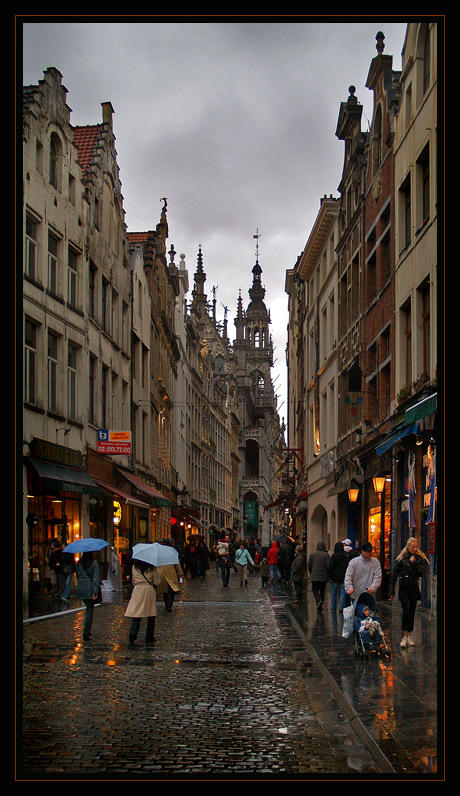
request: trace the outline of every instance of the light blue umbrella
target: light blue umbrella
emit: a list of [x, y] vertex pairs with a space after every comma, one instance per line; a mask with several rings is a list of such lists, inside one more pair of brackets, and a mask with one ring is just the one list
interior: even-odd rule
[[65, 553], [81, 553], [91, 551], [98, 551], [109, 545], [109, 543], [102, 539], [90, 537], [88, 538], [83, 538], [71, 543], [65, 547]]
[[133, 547], [132, 558], [145, 562], [153, 566], [161, 566], [179, 563], [179, 558], [177, 550], [169, 546], [160, 544], [156, 542], [149, 544], [138, 544]]

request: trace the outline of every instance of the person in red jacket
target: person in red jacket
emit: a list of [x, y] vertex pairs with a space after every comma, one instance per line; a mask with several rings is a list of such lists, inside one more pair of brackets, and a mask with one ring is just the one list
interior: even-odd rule
[[278, 582], [280, 578], [280, 574], [278, 566], [278, 545], [276, 541], [273, 542], [267, 553], [267, 559], [269, 564], [270, 572], [270, 584], [272, 585]]

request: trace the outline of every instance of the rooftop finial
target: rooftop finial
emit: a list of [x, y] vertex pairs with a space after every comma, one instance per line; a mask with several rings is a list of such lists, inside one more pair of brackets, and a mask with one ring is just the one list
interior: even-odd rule
[[383, 33], [382, 32], [378, 32], [375, 38], [377, 42], [376, 47], [378, 55], [382, 55], [385, 47], [384, 41], [385, 37]]
[[255, 235], [253, 235], [253, 238], [257, 240], [256, 247], [256, 262], [258, 262], [259, 256], [259, 245], [258, 241], [261, 236], [258, 232], [258, 228]]

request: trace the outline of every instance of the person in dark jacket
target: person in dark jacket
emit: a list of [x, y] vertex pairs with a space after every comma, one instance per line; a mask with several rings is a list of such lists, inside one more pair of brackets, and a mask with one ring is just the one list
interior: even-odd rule
[[390, 599], [394, 598], [396, 582], [399, 586], [398, 595], [402, 608], [402, 625], [403, 637], [400, 644], [401, 647], [414, 646], [414, 642], [411, 635], [414, 628], [416, 605], [421, 596], [419, 585], [419, 580], [426, 571], [428, 560], [423, 552], [418, 549], [418, 544], [415, 537], [410, 537], [407, 541], [406, 545], [396, 559], [390, 578], [389, 589]]
[[281, 576], [281, 580], [284, 580], [288, 585], [291, 577], [291, 568], [295, 553], [295, 548], [293, 543], [286, 539], [279, 549], [278, 558], [278, 564]]
[[330, 559], [329, 571], [329, 575], [331, 583], [331, 603], [330, 610], [334, 613], [337, 609], [337, 597], [338, 599], [339, 612], [342, 612], [347, 602], [347, 597], [344, 586], [344, 579], [347, 566], [348, 566], [349, 558], [345, 552], [342, 541], [337, 541], [334, 547], [334, 551]]
[[329, 569], [330, 557], [324, 542], [321, 541], [317, 543], [316, 551], [310, 554], [308, 561], [308, 569], [312, 582], [312, 589], [316, 604], [317, 610], [321, 611], [324, 602], [326, 585], [329, 580]]
[[301, 544], [295, 548], [295, 553], [291, 568], [291, 580], [294, 586], [296, 597], [296, 602], [302, 601], [303, 593], [303, 583], [306, 570], [306, 558]]

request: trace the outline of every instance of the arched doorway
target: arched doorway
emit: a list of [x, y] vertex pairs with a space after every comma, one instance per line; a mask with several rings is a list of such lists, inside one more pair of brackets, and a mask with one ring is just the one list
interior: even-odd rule
[[310, 522], [310, 550], [314, 551], [318, 542], [322, 541], [325, 542], [327, 549], [330, 550], [330, 537], [328, 525], [328, 516], [326, 511], [322, 505], [317, 505], [312, 514]]

